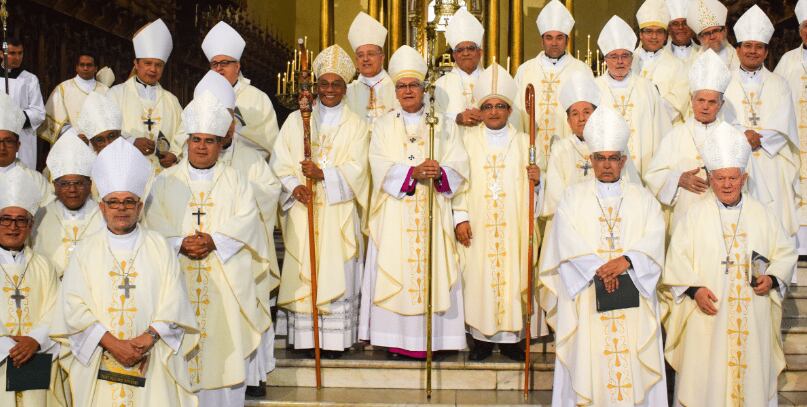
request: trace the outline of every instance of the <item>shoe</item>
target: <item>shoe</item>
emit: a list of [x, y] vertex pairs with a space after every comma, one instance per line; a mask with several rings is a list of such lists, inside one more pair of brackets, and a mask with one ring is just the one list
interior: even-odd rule
[[265, 382], [261, 381], [259, 386], [246, 386], [246, 397], [261, 398], [266, 396], [266, 389]]
[[487, 359], [492, 354], [494, 343], [474, 340], [474, 347], [470, 352], [468, 357], [470, 361], [481, 361]]
[[515, 343], [511, 344], [499, 344], [500, 353], [505, 356], [514, 361], [521, 362], [525, 361], [525, 351], [521, 348], [519, 343]]

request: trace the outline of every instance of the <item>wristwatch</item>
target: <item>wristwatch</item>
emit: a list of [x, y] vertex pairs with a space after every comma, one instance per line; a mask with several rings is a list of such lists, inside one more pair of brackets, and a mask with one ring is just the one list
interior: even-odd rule
[[150, 329], [147, 329], [145, 333], [152, 337], [153, 343], [152, 341], [152, 346], [154, 346], [160, 338], [159, 334], [155, 331], [153, 329], [149, 328]]

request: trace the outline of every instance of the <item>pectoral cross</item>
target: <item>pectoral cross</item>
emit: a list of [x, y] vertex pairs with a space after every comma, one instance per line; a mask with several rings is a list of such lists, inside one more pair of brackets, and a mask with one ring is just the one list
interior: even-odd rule
[[490, 183], [488, 189], [490, 190], [492, 198], [494, 201], [498, 200], [502, 191], [501, 187], [498, 181], [499, 180], [497, 180]]
[[329, 162], [328, 158], [327, 156], [323, 154], [319, 159], [318, 161], [320, 168], [324, 170], [327, 166]]
[[26, 297], [22, 294], [20, 289], [18, 288], [20, 287], [15, 287], [14, 290], [14, 294], [9, 297], [15, 301], [15, 305], [17, 309], [21, 308], [22, 299], [23, 301]]
[[206, 212], [203, 212], [201, 207], [197, 207], [195, 212], [191, 212], [193, 213], [191, 214], [197, 218], [197, 225], [201, 225], [201, 216], [206, 216]]
[[149, 109], [147, 116], [143, 122], [147, 127], [149, 133], [151, 133], [152, 129], [152, 128], [156, 123], [156, 122], [152, 120], [152, 111], [153, 110]]
[[582, 170], [583, 170], [584, 176], [586, 176], [588, 175], [588, 171], [593, 168], [590, 164], [588, 160], [586, 160], [584, 164], [582, 166], [578, 164], [578, 168]]
[[760, 118], [755, 111], [751, 110], [751, 116], [747, 119], [754, 125], [752, 126], [757, 127], [759, 122]]
[[726, 255], [725, 260], [720, 262], [722, 263], [721, 264], [725, 266], [725, 274], [728, 274], [729, 272], [729, 267], [734, 265], [734, 261], [731, 261], [729, 255]]
[[125, 275], [124, 280], [124, 284], [118, 286], [119, 289], [124, 290], [124, 295], [127, 299], [130, 298], [130, 289], [135, 289], [136, 285], [130, 283], [129, 277]]
[[615, 250], [615, 241], [619, 240], [619, 237], [614, 236], [614, 235], [613, 231], [609, 231], [609, 236], [605, 238], [608, 242], [609, 248], [609, 250]]

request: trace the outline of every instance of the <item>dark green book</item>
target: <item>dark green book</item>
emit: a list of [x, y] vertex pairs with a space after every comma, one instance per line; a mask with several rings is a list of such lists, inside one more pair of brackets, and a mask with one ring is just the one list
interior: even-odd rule
[[608, 293], [602, 280], [596, 277], [594, 279], [596, 295], [596, 300], [597, 312], [600, 313], [615, 310], [631, 308], [635, 308], [639, 306], [639, 292], [628, 274], [622, 274], [617, 277], [619, 284], [618, 288], [612, 293]]
[[50, 388], [51, 369], [52, 359], [53, 355], [45, 353], [36, 353], [32, 358], [20, 367], [14, 367], [13, 363], [10, 357], [6, 358], [5, 362], [7, 367], [6, 378], [6, 391], [46, 390]]

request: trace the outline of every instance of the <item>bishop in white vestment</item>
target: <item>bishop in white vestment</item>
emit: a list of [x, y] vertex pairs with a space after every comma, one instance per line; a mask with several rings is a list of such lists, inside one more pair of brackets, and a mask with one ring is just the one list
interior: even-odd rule
[[687, 7], [686, 22], [696, 35], [700, 46], [700, 53], [704, 52], [708, 49], [712, 49], [730, 69], [738, 68], [740, 64], [736, 53], [731, 45], [727, 42], [728, 28], [726, 24], [728, 10], [724, 4], [719, 0], [692, 0]]
[[670, 20], [668, 26], [669, 40], [664, 49], [666, 49], [683, 62], [686, 69], [692, 64], [699, 55], [700, 45], [694, 41], [695, 34], [687, 23], [688, 8], [692, 0], [667, 0], [666, 2], [670, 16]]
[[[555, 329], [556, 353], [553, 389], [553, 406], [667, 406], [667, 398], [660, 321], [660, 309], [656, 289], [664, 260], [664, 221], [660, 206], [654, 197], [639, 184], [624, 181], [619, 174], [624, 164], [630, 130], [618, 113], [602, 105], [592, 115], [586, 124], [585, 137], [590, 151], [596, 179], [579, 183], [567, 188], [558, 206], [540, 266], [540, 281], [558, 298], [555, 307], [547, 310], [548, 323]], [[610, 296], [617, 289], [632, 288], [637, 303], [599, 312], [601, 297]]]

